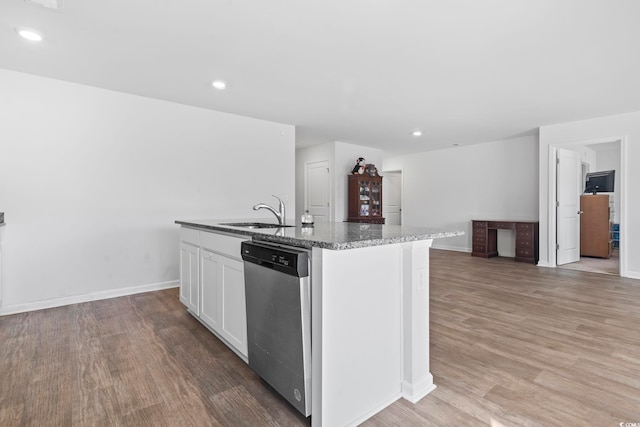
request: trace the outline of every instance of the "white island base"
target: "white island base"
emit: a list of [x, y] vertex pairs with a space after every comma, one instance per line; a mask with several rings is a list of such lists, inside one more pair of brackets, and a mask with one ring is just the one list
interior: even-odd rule
[[342, 426], [357, 425], [402, 397], [414, 403], [435, 389], [429, 365], [429, 250], [433, 239], [336, 251], [314, 247], [312, 255], [312, 426]]

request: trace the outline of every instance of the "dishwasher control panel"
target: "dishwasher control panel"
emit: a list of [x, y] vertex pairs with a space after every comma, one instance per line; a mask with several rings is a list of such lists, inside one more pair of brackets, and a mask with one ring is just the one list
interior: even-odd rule
[[309, 275], [309, 255], [308, 251], [300, 248], [286, 247], [258, 242], [243, 242], [241, 246], [241, 254], [244, 261], [250, 262], [280, 271], [284, 273], [300, 277], [305, 277]]
[[295, 256], [291, 256], [290, 254], [285, 255], [281, 254], [272, 254], [272, 262], [277, 263], [284, 266], [295, 265]]

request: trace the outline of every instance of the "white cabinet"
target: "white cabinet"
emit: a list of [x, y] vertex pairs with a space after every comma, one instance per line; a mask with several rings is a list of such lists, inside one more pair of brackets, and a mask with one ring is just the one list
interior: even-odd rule
[[181, 276], [180, 299], [198, 319], [237, 353], [247, 359], [246, 309], [245, 305], [244, 268], [240, 252], [240, 244], [248, 238], [183, 228], [181, 234]]

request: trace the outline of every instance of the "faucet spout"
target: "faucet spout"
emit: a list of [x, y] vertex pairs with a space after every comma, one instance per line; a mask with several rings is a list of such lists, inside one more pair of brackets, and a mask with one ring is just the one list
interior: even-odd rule
[[275, 215], [278, 220], [279, 225], [285, 225], [286, 218], [285, 213], [285, 205], [283, 201], [277, 196], [273, 195], [279, 202], [279, 208], [277, 212], [273, 207], [263, 203], [256, 204], [253, 208], [253, 210], [266, 209], [270, 211]]

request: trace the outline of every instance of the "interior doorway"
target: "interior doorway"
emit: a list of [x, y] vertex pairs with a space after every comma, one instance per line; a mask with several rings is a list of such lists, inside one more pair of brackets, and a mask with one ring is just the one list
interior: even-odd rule
[[[562, 191], [568, 191], [561, 184], [557, 175], [563, 168], [555, 161], [550, 164], [550, 175], [556, 177], [553, 195], [550, 191], [550, 205], [555, 208], [554, 220], [550, 222], [550, 242], [556, 250], [549, 253], [554, 256], [554, 263], [557, 267], [569, 269], [625, 276], [625, 263], [624, 237], [626, 216], [624, 207], [626, 202], [624, 190], [625, 186], [626, 148], [626, 138], [611, 138], [607, 139], [552, 146], [556, 157], [561, 150], [567, 150], [577, 152], [581, 159], [578, 175], [580, 180], [580, 193], [582, 195], [586, 172], [616, 169], [616, 175], [614, 192], [608, 193], [610, 202], [610, 234], [612, 241], [613, 251], [609, 257], [584, 256], [583, 252], [575, 262], [563, 263], [561, 253], [561, 220], [558, 205], [558, 198]], [[551, 237], [555, 237], [553, 243]]]

